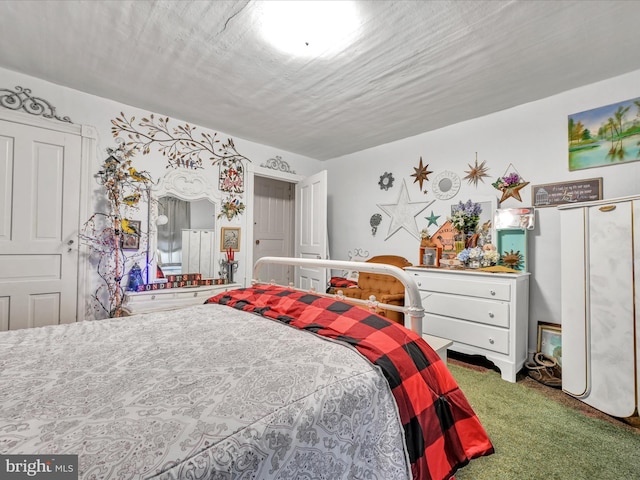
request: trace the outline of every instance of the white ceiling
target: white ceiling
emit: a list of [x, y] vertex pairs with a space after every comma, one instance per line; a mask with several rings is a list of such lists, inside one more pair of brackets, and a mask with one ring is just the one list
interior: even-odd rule
[[357, 1], [362, 26], [349, 47], [327, 58], [292, 58], [268, 46], [259, 33], [258, 1], [100, 1], [0, 1], [0, 66], [238, 137], [319, 159], [325, 160], [515, 106], [640, 68], [640, 1], [482, 1]]

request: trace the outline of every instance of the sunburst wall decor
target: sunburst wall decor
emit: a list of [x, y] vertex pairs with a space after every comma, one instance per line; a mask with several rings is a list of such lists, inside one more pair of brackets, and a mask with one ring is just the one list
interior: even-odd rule
[[483, 161], [479, 166], [478, 163], [477, 153], [476, 151], [475, 165], [468, 164], [470, 170], [464, 172], [468, 174], [463, 178], [467, 180], [469, 184], [473, 184], [477, 188], [479, 179], [484, 183], [483, 177], [488, 177], [488, 172], [487, 174], [488, 169], [486, 166], [486, 161]]

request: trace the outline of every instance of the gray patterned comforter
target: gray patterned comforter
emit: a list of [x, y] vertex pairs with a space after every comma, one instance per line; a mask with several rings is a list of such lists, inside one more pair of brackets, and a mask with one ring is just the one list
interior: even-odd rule
[[384, 376], [355, 350], [283, 324], [220, 305], [206, 305], [152, 314], [0, 333], [0, 454], [79, 454], [80, 479], [294, 479], [409, 479], [410, 473], [397, 408]]

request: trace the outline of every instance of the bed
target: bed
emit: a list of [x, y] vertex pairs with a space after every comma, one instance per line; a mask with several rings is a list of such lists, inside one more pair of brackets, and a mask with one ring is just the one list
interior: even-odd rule
[[[257, 282], [250, 287], [222, 293], [197, 306], [121, 318], [12, 331], [0, 333], [0, 454], [78, 454], [80, 479], [322, 479], [363, 478], [386, 480], [447, 479], [473, 458], [494, 452], [484, 429], [438, 355], [415, 332], [343, 299]], [[352, 262], [319, 262], [324, 266], [340, 269], [346, 266], [391, 274], [407, 282], [411, 327], [421, 331], [422, 309], [417, 288], [400, 268]], [[277, 259], [273, 261], [297, 263], [300, 259]]]

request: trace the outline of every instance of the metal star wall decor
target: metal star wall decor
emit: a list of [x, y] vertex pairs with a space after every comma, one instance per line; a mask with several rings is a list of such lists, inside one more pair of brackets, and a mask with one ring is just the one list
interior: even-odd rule
[[420, 236], [416, 220], [417, 216], [435, 201], [423, 202], [411, 202], [409, 196], [405, 180], [403, 180], [402, 186], [398, 200], [396, 204], [382, 204], [376, 205], [382, 210], [391, 217], [391, 223], [385, 241], [401, 229], [404, 229], [412, 235], [418, 240], [420, 240]]
[[437, 221], [440, 216], [436, 216], [432, 209], [431, 213], [432, 214], [424, 219], [428, 220], [428, 225], [426, 226], [436, 225], [437, 227]]
[[428, 164], [425, 166], [423, 166], [423, 161], [421, 156], [418, 168], [414, 167], [414, 172], [411, 176], [415, 177], [414, 183], [419, 182], [420, 190], [422, 190], [424, 181], [428, 180], [428, 175], [434, 172], [428, 170]]
[[507, 199], [511, 197], [521, 202], [523, 201], [520, 194], [520, 190], [527, 186], [531, 182], [524, 182], [517, 185], [504, 188], [502, 191], [502, 195], [500, 201], [500, 203], [504, 202]]
[[480, 165], [478, 165], [477, 152], [476, 153], [475, 165], [471, 167], [471, 164], [468, 164], [470, 170], [464, 172], [468, 174], [463, 178], [467, 180], [469, 184], [473, 184], [476, 188], [478, 185], [478, 180], [480, 180], [484, 183], [483, 177], [489, 176], [487, 173], [488, 169], [485, 165], [487, 161], [483, 161]]

